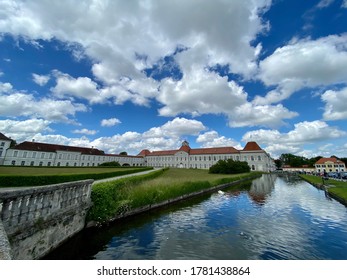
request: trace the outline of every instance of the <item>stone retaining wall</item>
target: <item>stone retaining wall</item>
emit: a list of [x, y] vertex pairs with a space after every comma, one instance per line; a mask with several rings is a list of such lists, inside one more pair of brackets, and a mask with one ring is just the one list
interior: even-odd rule
[[[10, 191], [0, 192], [0, 215], [2, 223], [0, 222], [0, 259], [5, 258], [8, 253], [5, 248], [6, 242], [6, 238], [1, 233], [7, 237], [11, 248], [11, 259], [37, 259], [43, 256], [58, 246], [67, 239], [85, 227], [86, 214], [91, 205], [91, 187], [93, 180], [80, 181], [46, 186], [14, 189]], [[1, 246], [2, 242], [5, 246]]]

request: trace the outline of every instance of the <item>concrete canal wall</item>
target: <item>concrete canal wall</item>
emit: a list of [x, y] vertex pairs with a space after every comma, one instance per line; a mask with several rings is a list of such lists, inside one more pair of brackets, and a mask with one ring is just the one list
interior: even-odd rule
[[88, 210], [91, 206], [91, 188], [93, 180], [80, 181], [39, 187], [22, 188], [0, 192], [0, 259], [38, 259], [57, 247], [69, 238], [84, 228], [86, 215]]

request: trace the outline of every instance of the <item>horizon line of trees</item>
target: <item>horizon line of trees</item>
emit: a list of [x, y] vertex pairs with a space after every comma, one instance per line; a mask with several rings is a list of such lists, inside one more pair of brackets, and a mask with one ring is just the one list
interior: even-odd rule
[[[297, 156], [289, 153], [285, 153], [280, 156], [280, 158], [275, 160], [276, 167], [279, 168], [283, 167], [284, 165], [288, 165], [292, 167], [301, 167], [304, 165], [306, 165], [310, 167], [314, 167], [314, 165], [319, 159], [323, 158], [322, 156], [312, 157], [313, 158], [308, 158], [301, 156]], [[347, 158], [338, 158], [337, 156], [333, 155], [329, 157], [334, 157], [342, 161], [347, 165]]]

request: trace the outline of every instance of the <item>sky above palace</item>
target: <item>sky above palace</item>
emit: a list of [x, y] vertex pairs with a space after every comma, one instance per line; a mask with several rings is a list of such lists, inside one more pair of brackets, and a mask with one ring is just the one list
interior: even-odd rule
[[142, 149], [156, 150], [177, 149], [183, 140], [187, 140], [192, 148], [230, 146], [240, 149], [249, 141], [255, 141], [275, 159], [285, 152], [307, 157], [334, 155], [347, 158], [347, 0], [196, 0], [156, 1], [50, 0], [22, 1], [0, 0], [0, 132], [19, 142], [32, 141], [98, 148], [108, 153], [138, 154]]

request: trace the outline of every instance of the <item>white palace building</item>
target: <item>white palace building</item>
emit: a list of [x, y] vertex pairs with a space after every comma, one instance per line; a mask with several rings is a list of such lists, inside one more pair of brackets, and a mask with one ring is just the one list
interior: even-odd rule
[[194, 149], [190, 148], [188, 142], [184, 141], [178, 150], [155, 151], [143, 150], [136, 156], [127, 155], [105, 154], [104, 151], [94, 148], [77, 147], [26, 141], [11, 147], [11, 139], [0, 133], [0, 165], [25, 166], [73, 166], [78, 167], [97, 166], [103, 163], [115, 161], [118, 162], [123, 166], [142, 166], [208, 169], [220, 160], [232, 159], [236, 161], [246, 161], [249, 165], [252, 171], [262, 171], [269, 172], [275, 170], [275, 165], [273, 160], [267, 152], [260, 148], [256, 142], [248, 142], [242, 151], [231, 147], [202, 148]]

